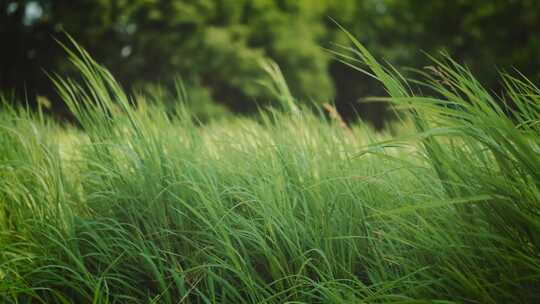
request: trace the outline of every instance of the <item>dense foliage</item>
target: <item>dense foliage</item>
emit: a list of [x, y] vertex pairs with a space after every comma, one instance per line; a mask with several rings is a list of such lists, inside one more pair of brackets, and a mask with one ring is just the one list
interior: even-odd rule
[[[66, 73], [70, 68], [52, 37], [63, 39], [62, 30], [69, 32], [101, 62], [115, 73], [122, 84], [145, 91], [159, 83], [171, 89], [176, 75], [180, 74], [190, 92], [198, 97], [193, 107], [207, 107], [211, 101], [216, 101], [232, 110], [244, 112], [256, 109], [256, 105], [268, 101], [267, 91], [256, 82], [265, 76], [257, 62], [270, 57], [279, 64], [294, 95], [303, 100], [319, 103], [335, 100], [339, 110], [348, 118], [358, 112], [381, 126], [380, 118], [384, 115], [381, 104], [358, 104], [358, 98], [380, 93], [378, 87], [367, 78], [334, 61], [324, 49], [332, 43], [347, 43], [343, 35], [329, 17], [334, 18], [349, 29], [376, 54], [399, 65], [419, 67], [427, 63], [421, 51], [430, 52], [447, 49], [452, 56], [476, 70], [488, 87], [498, 91], [500, 87], [496, 79], [496, 68], [516, 68], [536, 80], [540, 62], [534, 58], [540, 51], [540, 40], [536, 34], [540, 29], [540, 2], [533, 0], [456, 1], [436, 0], [339, 0], [196, 0], [163, 1], [147, 0], [113, 1], [109, 0], [27, 0], [21, 1], [5, 0], [0, 3], [0, 31], [3, 45], [0, 49], [1, 89], [18, 88], [20, 95], [25, 88], [31, 100], [34, 92], [53, 97], [52, 89], [41, 69]], [[225, 110], [211, 108], [218, 115]]]
[[435, 62], [419, 83], [425, 88], [425, 95], [411, 94], [405, 79], [390, 67], [384, 67], [351, 35], [355, 49], [340, 56], [357, 58], [359, 67], [380, 81], [390, 96], [386, 100], [401, 110], [400, 135], [392, 139], [389, 133], [376, 133], [365, 125], [345, 126], [334, 112], [330, 121], [295, 102], [277, 66], [268, 62], [263, 68], [275, 82], [267, 84], [282, 103], [271, 111], [262, 112], [258, 119], [237, 118], [196, 127], [185, 104], [190, 92], [182, 89], [174, 116], [162, 106], [140, 98], [135, 107], [110, 73], [79, 48], [72, 49], [70, 58], [82, 76], [82, 82], [54, 76], [58, 92], [82, 128], [61, 127], [39, 112], [33, 113], [21, 108], [5, 108], [0, 114], [0, 302], [5, 303], [537, 303], [540, 299], [540, 89], [523, 77], [503, 76], [506, 94], [516, 106], [515, 111], [505, 107], [476, 81], [469, 71], [452, 61]]

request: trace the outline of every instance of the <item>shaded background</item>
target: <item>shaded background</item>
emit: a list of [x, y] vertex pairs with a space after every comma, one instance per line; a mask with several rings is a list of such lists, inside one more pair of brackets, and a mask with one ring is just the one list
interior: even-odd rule
[[422, 51], [434, 54], [444, 49], [459, 62], [467, 64], [484, 84], [496, 93], [500, 87], [496, 71], [516, 68], [535, 81], [540, 77], [540, 1], [532, 0], [315, 0], [186, 0], [169, 1], [149, 0], [51, 0], [17, 1], [0, 0], [0, 92], [16, 94], [34, 105], [37, 95], [46, 96], [52, 103], [52, 112], [60, 117], [65, 116], [65, 111], [44, 71], [53, 71], [63, 75], [73, 73], [64, 52], [53, 39], [65, 39], [61, 31], [67, 31], [101, 63], [111, 70], [126, 89], [157, 94], [168, 100], [175, 76], [180, 74], [191, 97], [191, 107], [209, 117], [224, 115], [229, 112], [250, 113], [270, 98], [266, 89], [256, 82], [266, 76], [256, 62], [262, 58], [271, 58], [280, 65], [294, 95], [303, 101], [334, 102], [343, 116], [350, 121], [360, 117], [372, 122], [378, 128], [382, 127], [386, 116], [385, 105], [361, 102], [362, 97], [384, 94], [378, 84], [333, 59], [324, 48], [333, 48], [332, 43], [347, 44], [346, 39], [329, 17], [334, 18], [350, 31], [376, 55], [400, 67], [420, 68], [430, 63]]

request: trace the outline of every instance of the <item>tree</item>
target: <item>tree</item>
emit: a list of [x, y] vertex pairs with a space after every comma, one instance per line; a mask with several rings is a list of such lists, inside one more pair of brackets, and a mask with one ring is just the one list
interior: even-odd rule
[[361, 97], [384, 94], [373, 80], [334, 60], [326, 48], [335, 48], [332, 43], [347, 44], [346, 38], [329, 16], [353, 33], [377, 56], [402, 67], [421, 67], [430, 63], [422, 51], [432, 54], [444, 49], [457, 60], [470, 66], [487, 86], [496, 91], [499, 85], [496, 79], [497, 69], [517, 68], [535, 80], [539, 77], [540, 61], [534, 59], [540, 50], [540, 39], [535, 35], [540, 29], [540, 2], [533, 0], [454, 1], [436, 0], [340, 0], [182, 0], [174, 1], [152, 0], [27, 0], [21, 1], [3, 0], [0, 5], [0, 33], [5, 46], [0, 49], [0, 90], [16, 89], [22, 97], [27, 91], [29, 99], [36, 94], [55, 96], [51, 85], [42, 70], [67, 74], [71, 71], [64, 52], [53, 39], [65, 40], [62, 31], [67, 31], [100, 62], [107, 66], [125, 87], [141, 91], [154, 90], [156, 83], [172, 90], [175, 76], [181, 75], [195, 102], [203, 104], [218, 102], [235, 111], [249, 112], [273, 97], [256, 81], [266, 77], [257, 62], [271, 58], [279, 64], [294, 95], [301, 100], [318, 103], [335, 101], [339, 110], [348, 119], [355, 119], [356, 113], [374, 122], [377, 127], [383, 127], [384, 105], [359, 102]]

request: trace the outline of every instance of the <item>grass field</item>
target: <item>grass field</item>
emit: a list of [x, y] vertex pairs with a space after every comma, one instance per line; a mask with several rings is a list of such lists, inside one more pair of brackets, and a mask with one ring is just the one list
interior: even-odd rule
[[[355, 48], [336, 55], [380, 80], [390, 97], [380, 99], [393, 104], [402, 119], [380, 134], [363, 124], [344, 127], [337, 116], [302, 107], [291, 96], [277, 66], [265, 65], [274, 82], [268, 84], [281, 102], [254, 118], [235, 118], [198, 125], [182, 102], [172, 114], [162, 106], [138, 98], [136, 107], [112, 76], [75, 45], [68, 53], [83, 77], [79, 82], [52, 76], [58, 91], [78, 121], [79, 127], [60, 125], [41, 113], [5, 106], [0, 113], [0, 303], [537, 303], [540, 299], [540, 90], [524, 77], [501, 76], [507, 87], [501, 99], [483, 89], [469, 71], [448, 59], [418, 73], [418, 80], [406, 80], [391, 67], [383, 67], [351, 36]], [[179, 86], [179, 100], [190, 97]]]

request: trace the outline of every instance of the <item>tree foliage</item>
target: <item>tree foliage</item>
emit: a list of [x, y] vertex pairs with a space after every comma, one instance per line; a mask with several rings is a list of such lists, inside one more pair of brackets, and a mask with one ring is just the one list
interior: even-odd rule
[[540, 50], [540, 39], [535, 35], [540, 29], [540, 3], [534, 0], [455, 1], [389, 0], [319, 0], [192, 0], [170, 1], [146, 0], [44, 0], [24, 1], [2, 0], [0, 7], [0, 32], [5, 46], [0, 49], [1, 90], [14, 88], [21, 92], [26, 90], [30, 100], [35, 93], [53, 96], [52, 88], [41, 69], [69, 74], [69, 68], [62, 50], [52, 38], [63, 39], [62, 31], [68, 32], [116, 75], [124, 86], [144, 91], [159, 84], [173, 89], [175, 75], [182, 75], [188, 91], [197, 96], [199, 104], [216, 101], [235, 111], [248, 112], [272, 98], [258, 81], [266, 76], [258, 63], [271, 58], [280, 66], [293, 94], [301, 100], [318, 103], [334, 101], [347, 118], [352, 118], [356, 112], [379, 123], [384, 114], [384, 106], [358, 103], [360, 97], [381, 93], [372, 80], [334, 60], [325, 49], [347, 41], [331, 18], [353, 32], [375, 54], [403, 66], [419, 66], [426, 62], [422, 50], [430, 53], [443, 49], [478, 72], [488, 87], [497, 90], [496, 68], [507, 69], [515, 67], [534, 79], [538, 74], [540, 63], [534, 59]]

